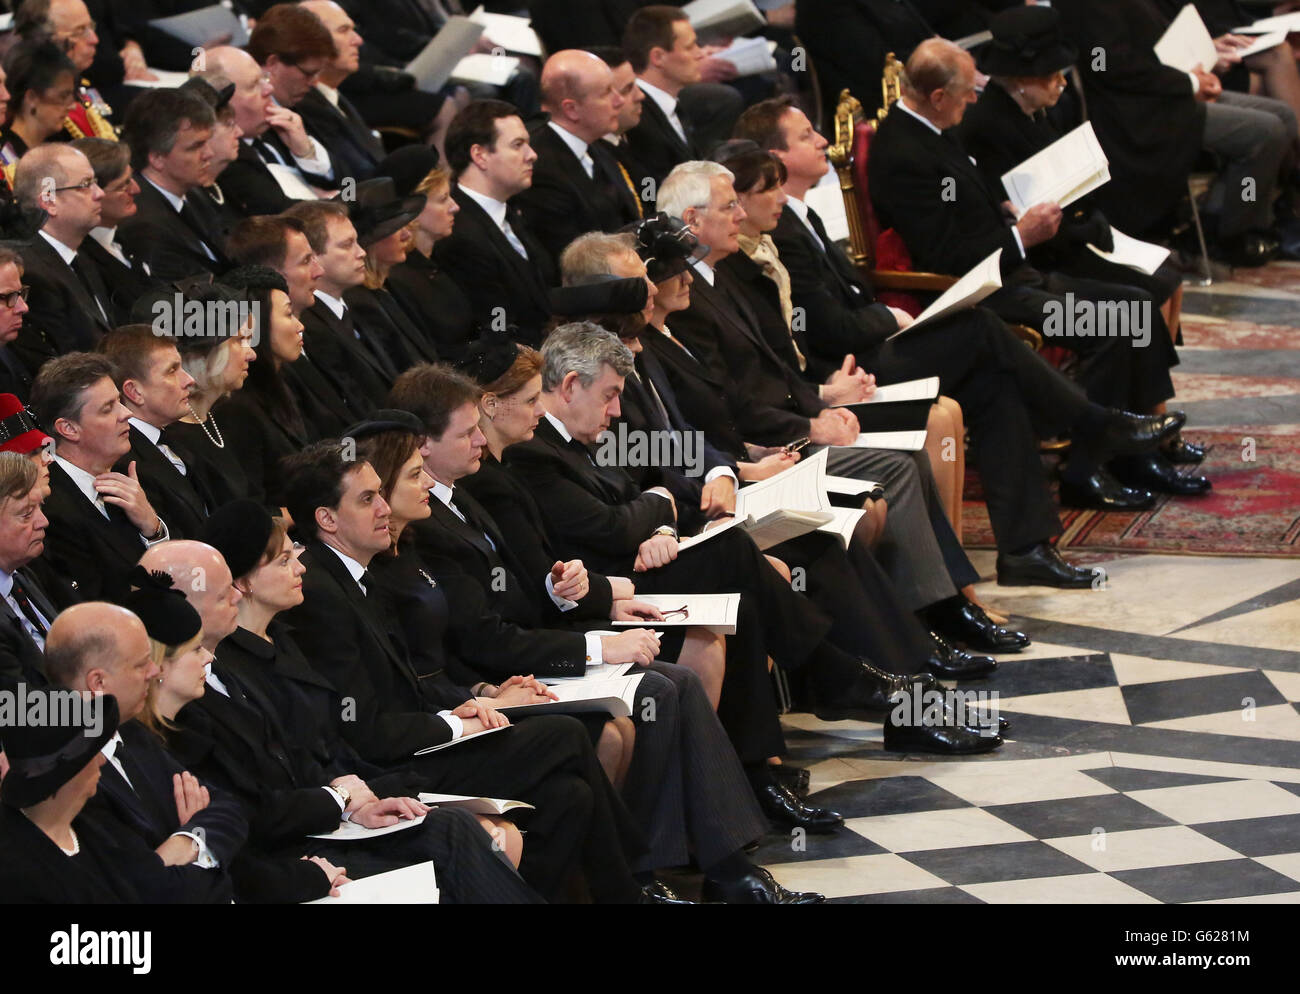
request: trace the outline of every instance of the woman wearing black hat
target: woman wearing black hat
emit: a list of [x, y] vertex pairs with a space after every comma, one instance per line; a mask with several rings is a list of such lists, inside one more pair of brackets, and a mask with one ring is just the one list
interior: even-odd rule
[[[104, 813], [83, 813], [84, 806], [96, 792], [105, 755], [100, 750], [117, 730], [119, 716], [115, 698], [110, 695], [84, 699], [86, 707], [68, 712], [79, 720], [45, 726], [0, 727], [0, 742], [10, 767], [0, 787], [0, 896], [7, 903], [69, 904], [138, 903], [143, 899], [131, 882], [146, 874], [166, 872], [156, 854]], [[45, 714], [59, 714], [59, 697], [72, 691], [26, 688], [29, 710], [43, 697]]]
[[398, 196], [423, 195], [425, 204], [413, 224], [414, 237], [404, 261], [390, 270], [387, 287], [410, 317], [420, 322], [435, 343], [440, 357], [450, 360], [458, 358], [476, 334], [470, 302], [458, 285], [433, 261], [432, 250], [437, 241], [450, 235], [460, 208], [451, 195], [449, 173], [437, 166], [437, 154], [424, 146], [411, 145], [397, 150], [380, 165], [378, 175], [392, 176]]
[[222, 280], [245, 295], [256, 321], [253, 348], [256, 360], [250, 367], [243, 387], [220, 400], [211, 412], [223, 427], [224, 439], [238, 455], [247, 481], [247, 493], [239, 495], [274, 501], [279, 487], [279, 461], [285, 456], [296, 452], [319, 437], [306, 422], [297, 399], [284, 377], [285, 366], [298, 360], [302, 352], [302, 323], [293, 312], [286, 280], [275, 270], [261, 266], [245, 266], [227, 273]]

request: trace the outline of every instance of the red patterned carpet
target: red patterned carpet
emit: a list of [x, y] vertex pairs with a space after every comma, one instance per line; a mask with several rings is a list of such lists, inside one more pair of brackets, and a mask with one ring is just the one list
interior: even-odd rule
[[[1300, 557], [1300, 447], [1300, 435], [1253, 430], [1251, 435], [1241, 431], [1196, 431], [1188, 435], [1210, 447], [1202, 469], [1214, 482], [1214, 490], [1204, 498], [1174, 498], [1162, 495], [1151, 511], [1124, 514], [1068, 510], [1061, 515], [1065, 530], [1058, 547], [1101, 552], [1153, 552], [1178, 554]], [[969, 476], [964, 507], [964, 542], [968, 547], [993, 548], [993, 538], [977, 477]]]

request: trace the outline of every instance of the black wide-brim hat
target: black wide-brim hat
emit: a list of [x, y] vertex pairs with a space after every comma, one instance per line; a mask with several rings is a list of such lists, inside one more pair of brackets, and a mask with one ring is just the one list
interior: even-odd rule
[[993, 37], [979, 49], [978, 64], [981, 71], [991, 76], [1034, 77], [1049, 76], [1073, 64], [1077, 57], [1077, 50], [1062, 36], [1059, 12], [1050, 7], [1036, 5], [1015, 7], [1002, 11], [991, 19], [990, 27]]
[[[84, 768], [117, 731], [120, 716], [116, 699], [111, 695], [92, 697], [85, 695], [79, 716], [68, 710], [69, 716], [84, 719], [60, 724], [51, 721], [38, 725], [17, 724], [0, 727], [0, 740], [10, 767], [0, 786], [0, 802], [16, 808], [26, 808], [48, 799]], [[36, 688], [24, 684], [24, 716], [29, 718], [40, 705], [34, 703], [34, 698], [43, 697], [44, 712], [47, 718], [61, 713], [58, 695], [68, 695], [76, 692], [54, 688]], [[93, 707], [99, 714], [99, 732], [87, 735], [90, 725], [84, 720]]]
[[403, 228], [418, 217], [426, 205], [426, 199], [422, 194], [398, 198], [393, 179], [385, 176], [372, 178], [356, 184], [354, 198], [345, 201], [349, 215], [357, 232], [359, 245], [369, 247]]

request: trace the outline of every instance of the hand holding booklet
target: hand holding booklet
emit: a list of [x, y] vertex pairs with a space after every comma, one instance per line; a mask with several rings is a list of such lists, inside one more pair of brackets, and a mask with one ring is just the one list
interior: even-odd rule
[[930, 322], [976, 305], [1002, 287], [1000, 268], [1001, 249], [998, 249], [975, 266], [932, 303], [908, 325], [889, 336], [887, 340], [912, 331]]
[[530, 704], [516, 705], [499, 708], [500, 713], [512, 718], [526, 715], [555, 713], [566, 714], [594, 712], [604, 712], [613, 717], [626, 717], [631, 715], [635, 706], [635, 692], [641, 680], [641, 673], [610, 679], [583, 679], [559, 682], [550, 685], [558, 700]]
[[437, 885], [434, 865], [430, 860], [422, 863], [412, 865], [350, 881], [342, 886], [338, 897], [326, 897], [303, 903], [317, 905], [431, 904], [439, 903], [440, 893]]
[[642, 621], [620, 621], [613, 624], [626, 627], [659, 627], [692, 626], [706, 629], [719, 634], [735, 634], [740, 597], [739, 593], [695, 594], [638, 594], [636, 599], [652, 605], [669, 616], [662, 620]]
[[1188, 3], [1179, 12], [1153, 48], [1160, 63], [1189, 73], [1198, 66], [1205, 72], [1212, 72], [1219, 58], [1214, 42], [1202, 18], [1193, 4]]
[[493, 815], [502, 815], [514, 810], [533, 810], [534, 806], [526, 802], [510, 799], [479, 797], [464, 795], [421, 792], [417, 798], [423, 804], [433, 807], [460, 808], [474, 814]]
[[1064, 208], [1108, 182], [1110, 177], [1108, 160], [1097, 139], [1091, 122], [1085, 122], [1003, 175], [1002, 183], [1018, 216], [1037, 204], [1054, 203]]

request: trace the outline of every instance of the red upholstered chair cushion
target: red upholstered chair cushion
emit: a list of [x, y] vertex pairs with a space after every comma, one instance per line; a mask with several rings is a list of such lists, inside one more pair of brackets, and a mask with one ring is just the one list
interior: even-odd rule
[[[910, 272], [912, 268], [912, 260], [903, 239], [894, 229], [890, 228], [881, 232], [875, 245], [876, 269], [888, 272]], [[877, 292], [877, 299], [886, 305], [896, 307], [906, 311], [914, 317], [924, 310], [917, 298], [912, 294], [901, 291], [884, 289]]]
[[868, 162], [871, 142], [874, 138], [876, 127], [874, 120], [862, 120], [855, 125], [851, 158], [852, 178], [854, 189], [857, 193], [856, 201], [866, 245], [874, 248], [880, 236], [880, 227], [869, 196], [868, 173]]

